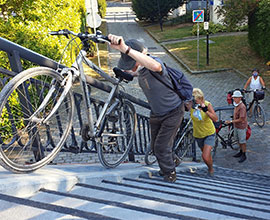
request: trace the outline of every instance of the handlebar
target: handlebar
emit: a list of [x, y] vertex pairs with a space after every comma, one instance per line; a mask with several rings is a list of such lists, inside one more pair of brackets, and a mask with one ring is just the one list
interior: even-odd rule
[[[49, 32], [50, 35], [63, 35], [67, 37], [69, 36], [67, 35], [72, 35], [80, 38], [82, 42], [83, 41], [88, 39], [96, 43], [111, 43], [111, 40], [106, 36], [102, 35], [102, 33], [101, 31], [97, 31], [96, 34], [90, 34], [86, 32], [87, 33], [76, 33], [67, 29], [62, 29], [64, 30], [54, 31]], [[120, 44], [120, 41], [117, 43]]]
[[257, 91], [268, 90], [264, 87], [261, 89], [250, 90], [242, 89], [238, 88], [233, 90], [228, 91], [228, 93], [233, 94], [234, 91], [238, 90], [242, 93], [251, 93]]

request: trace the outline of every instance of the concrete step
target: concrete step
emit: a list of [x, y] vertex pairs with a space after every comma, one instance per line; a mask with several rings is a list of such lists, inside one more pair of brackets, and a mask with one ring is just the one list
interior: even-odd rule
[[0, 194], [1, 206], [0, 218], [3, 219], [212, 219], [270, 219], [270, 177], [268, 176], [247, 173], [216, 167], [214, 176], [208, 176], [206, 167], [202, 165], [193, 163], [188, 165], [182, 164], [177, 169], [177, 179], [176, 183], [166, 183], [158, 174], [158, 167], [132, 166], [126, 166], [126, 172], [116, 170], [117, 175], [111, 171], [106, 175], [102, 174], [101, 176], [91, 175], [92, 178], [80, 175], [76, 184], [68, 190], [53, 188], [42, 185], [38, 192], [34, 193], [31, 197], [23, 198], [5, 194]]

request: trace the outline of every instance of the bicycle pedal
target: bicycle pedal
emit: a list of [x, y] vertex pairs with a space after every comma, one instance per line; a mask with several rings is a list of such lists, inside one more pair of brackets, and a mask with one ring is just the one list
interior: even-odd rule
[[83, 124], [80, 132], [81, 136], [84, 142], [85, 141], [86, 142], [91, 139], [90, 135], [89, 134], [90, 128], [88, 124]]

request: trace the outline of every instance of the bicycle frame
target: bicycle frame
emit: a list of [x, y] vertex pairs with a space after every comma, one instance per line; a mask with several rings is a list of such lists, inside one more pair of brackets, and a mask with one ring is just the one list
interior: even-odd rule
[[[229, 137], [230, 134], [233, 129], [233, 125], [231, 124], [224, 124], [224, 122], [222, 122], [221, 127], [220, 126], [218, 132], [216, 129], [216, 134], [217, 138], [218, 138], [222, 141], [220, 142], [223, 147], [223, 148], [227, 148], [227, 146], [229, 146], [233, 149], [232, 145], [231, 140]], [[227, 140], [224, 138], [219, 134], [222, 129], [226, 127], [228, 127], [229, 131], [228, 134], [228, 138]]]
[[[57, 110], [58, 108], [64, 100], [66, 95], [72, 87], [72, 83], [75, 79], [75, 78], [79, 77], [80, 81], [80, 85], [83, 96], [83, 101], [84, 99], [86, 109], [88, 125], [89, 125], [89, 135], [91, 138], [95, 137], [99, 134], [98, 130], [100, 129], [101, 125], [106, 113], [108, 114], [116, 108], [119, 102], [115, 102], [110, 108], [107, 112], [109, 106], [111, 102], [114, 97], [119, 85], [120, 80], [117, 80], [111, 77], [98, 67], [91, 61], [86, 57], [86, 51], [81, 50], [76, 58], [76, 60], [73, 64], [71, 68], [64, 68], [60, 73], [64, 78], [60, 86], [65, 86], [64, 91], [49, 115], [44, 119], [39, 119], [35, 117], [39, 112], [43, 110], [45, 106], [49, 99], [52, 95], [55, 90], [54, 86], [51, 87], [48, 93], [40, 106], [33, 115], [30, 120], [37, 122], [37, 121], [46, 123]], [[87, 75], [85, 75], [83, 66], [83, 62], [92, 69], [104, 78], [110, 82], [114, 85], [105, 103], [97, 120], [96, 124], [94, 124], [93, 115], [91, 107], [90, 94], [89, 90], [87, 86]]]

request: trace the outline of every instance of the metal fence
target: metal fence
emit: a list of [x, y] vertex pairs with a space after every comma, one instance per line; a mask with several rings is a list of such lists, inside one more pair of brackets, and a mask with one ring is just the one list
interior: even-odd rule
[[[5, 85], [9, 78], [14, 76], [24, 70], [20, 59], [24, 59], [29, 61], [40, 66], [44, 66], [49, 67], [55, 69], [59, 67], [59, 64], [53, 60], [41, 55], [21, 46], [0, 37], [0, 50], [4, 51], [8, 55], [11, 71], [6, 69], [0, 68], [0, 73], [6, 76], [0, 80], [0, 86], [2, 87]], [[149, 117], [145, 116], [146, 115], [137, 114], [137, 129], [132, 150], [129, 154], [129, 160], [134, 162], [134, 155], [144, 155], [150, 140], [150, 134]], [[78, 153], [91, 152], [95, 153], [96, 149], [94, 145], [91, 141], [86, 142], [82, 140], [81, 136], [75, 135], [75, 128], [73, 127], [67, 141], [62, 148], [62, 151], [69, 152]], [[77, 114], [75, 116], [79, 122], [75, 125], [81, 127], [76, 129], [80, 130], [83, 125], [83, 121], [81, 109], [82, 95], [75, 92], [74, 94], [76, 109]], [[110, 86], [100, 81], [90, 77], [87, 77], [87, 82], [92, 86], [105, 92], [110, 92], [111, 88]], [[123, 96], [134, 104], [138, 105], [142, 108], [150, 109], [148, 103], [121, 91], [118, 95]], [[101, 109], [104, 103], [100, 100], [95, 99], [91, 97], [91, 101], [94, 110], [97, 115]], [[196, 153], [193, 148], [188, 155], [188, 157], [192, 157], [195, 161]]]

